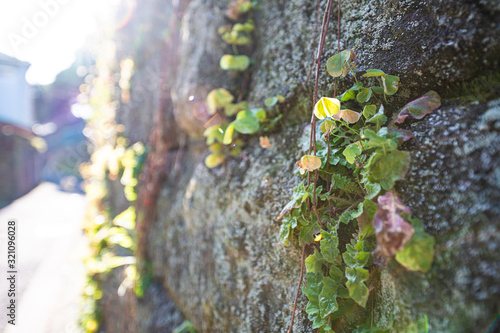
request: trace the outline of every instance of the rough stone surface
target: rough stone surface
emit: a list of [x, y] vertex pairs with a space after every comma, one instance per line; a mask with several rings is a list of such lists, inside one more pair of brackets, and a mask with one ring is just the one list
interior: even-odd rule
[[171, 94], [174, 105], [174, 114], [178, 125], [192, 137], [201, 137], [203, 133], [203, 124], [210, 118], [203, 102], [210, 91], [216, 88], [234, 89], [236, 84], [235, 78], [231, 79], [227, 72], [222, 70], [219, 65], [220, 59], [224, 54], [231, 53], [231, 48], [223, 42], [217, 32], [217, 28], [229, 23], [224, 16], [224, 11], [227, 6], [228, 1], [191, 0], [184, 13], [181, 28], [181, 41], [179, 49], [179, 67]]
[[[410, 322], [427, 314], [432, 332], [458, 332], [485, 331], [500, 310], [500, 277], [498, 263], [500, 170], [498, 166], [499, 153], [500, 101], [487, 102], [455, 99], [458, 93], [446, 86], [498, 72], [500, 48], [498, 4], [494, 1], [399, 1], [395, 0], [377, 1], [360, 0], [345, 2], [342, 8], [341, 49], [352, 48], [357, 52], [359, 69], [378, 68], [401, 77], [401, 98], [394, 101], [393, 108], [433, 88], [448, 98], [432, 115], [407, 126], [417, 135], [406, 147], [412, 154], [412, 166], [406, 180], [396, 186], [404, 201], [423, 222], [427, 231], [436, 237], [436, 257], [431, 271], [426, 274], [407, 272], [395, 262], [379, 273], [379, 282], [370, 299], [377, 326], [386, 327], [394, 320], [394, 332], [400, 332]], [[185, 316], [192, 321], [200, 332], [284, 332], [289, 323], [300, 267], [300, 250], [293, 245], [287, 249], [276, 240], [280, 224], [274, 219], [301, 178], [294, 175], [295, 163], [303, 153], [299, 144], [309, 109], [314, 74], [288, 114], [284, 130], [270, 135], [272, 148], [260, 149], [257, 137], [251, 137], [240, 157], [230, 160], [225, 167], [209, 170], [202, 163], [207, 152], [203, 142], [192, 139], [182, 157], [178, 171], [169, 173], [157, 204], [157, 218], [149, 230], [147, 253], [153, 265], [153, 273]], [[265, 98], [278, 93], [290, 99], [306, 78], [313, 56], [312, 42], [315, 24], [316, 3], [304, 0], [264, 1], [256, 17], [256, 41], [249, 102], [257, 106]], [[189, 95], [201, 100], [212, 87], [232, 88], [233, 82], [218, 66], [218, 59], [227, 49], [216, 36], [227, 1], [192, 0], [184, 13], [179, 65], [173, 91], [174, 112], [178, 125], [195, 138], [203, 129], [201, 120], [195, 117]], [[300, 295], [294, 332], [311, 332], [305, 313], [306, 296]], [[323, 62], [336, 52], [336, 8], [326, 40]], [[324, 72], [322, 64], [319, 95], [333, 94], [333, 80]], [[339, 331], [350, 332], [355, 323], [347, 323]], [[152, 329], [139, 318], [138, 325], [147, 331]], [[322, 2], [320, 9], [320, 25], [324, 6]]]
[[411, 208], [414, 215], [425, 221], [426, 230], [436, 237], [436, 252], [434, 266], [428, 274], [421, 276], [399, 271], [391, 272], [408, 307], [429, 313], [430, 325], [437, 331], [468, 332], [476, 330], [486, 331], [498, 311], [500, 295], [500, 263], [497, 257], [500, 240], [498, 218], [500, 214], [500, 171], [498, 162], [500, 157], [500, 136], [496, 127], [498, 120], [496, 114], [500, 100], [494, 100], [487, 104], [460, 105], [451, 100], [422, 121], [412, 124], [411, 129], [415, 134], [416, 140], [411, 148], [412, 164], [406, 181], [398, 185], [402, 198]]
[[[342, 2], [342, 8], [340, 50], [351, 49], [356, 52], [359, 70], [378, 68], [401, 78], [401, 90], [398, 94], [404, 100], [418, 96], [430, 89], [453, 94], [445, 88], [453, 82], [466, 81], [489, 71], [499, 69], [500, 42], [497, 37], [500, 32], [500, 21], [496, 11], [499, 5], [492, 1], [484, 1], [478, 4], [463, 0], [453, 1], [431, 1], [396, 0], [382, 1], [359, 0]], [[256, 65], [253, 74], [253, 87], [252, 96], [259, 101], [273, 94], [290, 95], [306, 78], [317, 46], [312, 47], [311, 42], [315, 26], [316, 4], [310, 1], [296, 0], [292, 1], [274, 1], [264, 4], [257, 21], [258, 46], [255, 53]], [[337, 7], [332, 10], [331, 22], [326, 39], [322, 67], [327, 58], [337, 53], [336, 23]], [[333, 95], [333, 79], [323, 70], [319, 87], [319, 95]], [[322, 3], [317, 38], [318, 39], [324, 7]], [[314, 81], [312, 76], [309, 81], [310, 88]]]
[[[291, 176], [294, 162], [298, 157], [298, 149], [293, 149], [302, 129], [297, 127], [272, 139], [273, 148], [267, 150], [260, 148], [249, 148], [239, 160], [230, 161], [226, 169], [208, 170], [201, 162], [200, 150], [193, 147], [185, 157], [181, 175], [172, 174], [165, 186], [158, 204], [158, 220], [150, 231], [149, 252], [152, 257], [155, 276], [163, 276], [164, 284], [181, 308], [202, 332], [231, 332], [235, 331], [252, 332], [281, 332], [290, 318], [289, 307], [295, 291], [299, 267], [297, 263], [300, 255], [296, 249], [287, 250], [276, 241], [279, 227], [274, 218], [290, 195], [290, 190], [299, 180]], [[256, 137], [248, 147], [258, 147]], [[299, 315], [298, 323], [304, 320], [303, 316]], [[300, 323], [297, 329], [308, 326]]]
[[[168, 30], [172, 10], [172, 6], [169, 2], [159, 1], [150, 1], [147, 6], [137, 6], [129, 23], [116, 34], [116, 56], [118, 63], [128, 58], [133, 59], [134, 63], [133, 74], [130, 80], [130, 100], [119, 99], [119, 111], [116, 116], [116, 122], [125, 126], [124, 136], [132, 142], [141, 141], [147, 143], [152, 130], [156, 113], [162, 91], [161, 80], [164, 70], [161, 65], [163, 55], [164, 36]], [[120, 68], [116, 68], [117, 77], [121, 79]], [[127, 84], [123, 81], [122, 85]]]
[[124, 295], [119, 296], [117, 292], [125, 277], [124, 267], [119, 267], [108, 274], [103, 284], [102, 284], [103, 296], [100, 301], [103, 313], [103, 323], [101, 326], [101, 331], [106, 332], [117, 332], [130, 333], [137, 332], [138, 323], [137, 319], [137, 299], [131, 289], [127, 290]]
[[147, 290], [143, 298], [139, 300], [139, 306], [137, 315], [139, 319], [138, 322], [138, 332], [155, 332], [168, 333], [173, 332], [175, 328], [181, 325], [184, 319], [182, 313], [177, 308], [174, 302], [169, 297], [162, 285], [155, 280]]

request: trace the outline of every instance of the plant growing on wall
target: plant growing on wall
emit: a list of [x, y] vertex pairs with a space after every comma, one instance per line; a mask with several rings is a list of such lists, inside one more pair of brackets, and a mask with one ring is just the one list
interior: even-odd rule
[[[394, 120], [390, 121], [384, 107], [388, 96], [395, 94], [399, 87], [399, 78], [377, 69], [368, 69], [359, 81], [356, 75], [355, 56], [353, 50], [345, 50], [329, 58], [326, 65], [327, 72], [334, 77], [344, 77], [350, 72], [355, 80], [355, 85], [336, 97], [322, 97], [316, 103], [313, 111], [322, 133], [321, 138], [313, 137], [316, 153], [303, 156], [297, 163], [300, 173], [309, 180], [314, 176], [314, 182], [303, 182], [294, 188], [292, 199], [282, 210], [278, 218], [282, 220], [279, 240], [288, 246], [293, 238], [312, 252], [305, 258], [306, 284], [303, 290], [309, 300], [306, 310], [309, 319], [320, 332], [332, 332], [332, 321], [341, 318], [348, 310], [358, 306], [365, 308], [370, 295], [369, 281], [370, 277], [369, 268], [374, 262], [384, 264], [393, 258], [409, 270], [426, 272], [430, 269], [433, 259], [434, 239], [424, 231], [421, 221], [412, 216], [410, 210], [401, 200], [393, 189], [396, 181], [404, 179], [410, 163], [410, 153], [399, 149], [401, 145], [412, 137], [411, 132], [395, 127], [409, 116], [418, 119], [439, 106], [441, 98], [432, 91], [405, 106]], [[340, 234], [350, 234], [349, 239], [339, 238]]]
[[[239, 138], [241, 134], [252, 134], [271, 129], [275, 126], [281, 117], [277, 109], [277, 103], [284, 103], [284, 98], [280, 96], [273, 96], [264, 101], [265, 108], [249, 108], [248, 102], [242, 99], [244, 92], [240, 90], [239, 97], [235, 98], [231, 92], [223, 88], [218, 88], [209, 92], [206, 99], [206, 103], [209, 114], [213, 117], [219, 115], [221, 123], [208, 127], [204, 132], [211, 153], [205, 159], [205, 165], [211, 169], [222, 164], [228, 156], [239, 156], [244, 142]], [[254, 29], [254, 21], [249, 17], [245, 22], [238, 22], [233, 25], [227, 25], [219, 28], [218, 32], [226, 43], [232, 46], [234, 54], [226, 54], [221, 57], [220, 62], [221, 69], [237, 73], [243, 81], [251, 65], [251, 59], [246, 55], [239, 55], [238, 46], [249, 46], [252, 42], [252, 33]], [[240, 20], [243, 16], [251, 14], [252, 10], [258, 8], [257, 1], [235, 1], [230, 4], [225, 16], [235, 21]]]

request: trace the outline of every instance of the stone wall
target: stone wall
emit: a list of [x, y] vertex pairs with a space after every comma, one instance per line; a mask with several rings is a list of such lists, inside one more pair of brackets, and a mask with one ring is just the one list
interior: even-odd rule
[[[484, 332], [500, 312], [500, 270], [498, 258], [500, 202], [499, 134], [500, 122], [499, 77], [500, 41], [500, 8], [495, 1], [464, 1], [359, 0], [342, 2], [341, 49], [351, 48], [356, 51], [359, 69], [378, 68], [402, 78], [399, 98], [387, 110], [394, 111], [405, 103], [431, 89], [438, 91], [443, 98], [442, 106], [431, 115], [407, 127], [417, 136], [405, 147], [412, 155], [411, 169], [405, 181], [398, 182], [396, 189], [415, 215], [423, 220], [426, 230], [436, 238], [436, 260], [428, 274], [408, 272], [396, 263], [378, 271], [379, 285], [371, 292], [370, 305], [377, 325], [385, 328], [394, 320], [393, 332], [401, 332], [408, 323], [426, 313], [432, 332]], [[185, 148], [171, 148], [178, 167], [166, 168], [166, 176], [156, 206], [156, 218], [147, 230], [146, 256], [153, 264], [155, 302], [169, 304], [170, 297], [184, 316], [192, 321], [200, 332], [282, 332], [287, 329], [300, 269], [300, 250], [296, 244], [287, 248], [278, 242], [279, 223], [276, 217], [300, 179], [294, 175], [295, 163], [303, 153], [301, 142], [311, 111], [313, 78], [287, 110], [283, 129], [269, 135], [271, 149], [260, 148], [257, 137], [249, 138], [241, 156], [230, 160], [224, 168], [207, 169], [202, 162], [208, 151], [201, 136], [203, 120], [197, 118], [190, 95], [201, 101], [211, 89], [221, 87], [232, 89], [235, 83], [218, 66], [220, 56], [229, 51], [217, 35], [217, 28], [226, 22], [223, 16], [228, 0], [195, 0], [178, 2], [176, 12], [167, 1], [151, 0], [139, 4], [143, 11], [135, 25], [149, 38], [138, 46], [123, 47], [122, 53], [142, 58], [131, 82], [132, 104], [119, 108], [117, 116], [132, 140], [146, 140], [153, 126], [152, 120], [160, 91], [153, 87], [134, 96], [134, 86], [140, 87], [164, 74], [149, 68], [161, 68], [161, 36], [157, 31], [166, 28], [173, 12], [180, 16], [179, 37], [175, 50], [179, 60], [167, 82], [174, 107], [165, 109], [166, 119], [174, 117], [177, 124], [189, 138]], [[256, 16], [256, 39], [253, 56], [255, 60], [250, 83], [250, 105], [261, 105], [264, 98], [280, 93], [290, 100], [306, 78], [316, 47], [313, 43], [316, 15], [316, 2], [300, 0], [276, 0], [263, 2]], [[156, 332], [148, 323], [159, 315], [160, 308], [151, 307], [145, 299], [139, 309], [152, 309], [150, 314], [134, 317], [139, 331]], [[307, 298], [301, 294], [293, 332], [311, 332], [304, 310]], [[335, 8], [326, 41], [323, 62], [336, 52], [336, 12]], [[326, 74], [322, 65], [319, 95], [332, 96], [334, 80]], [[354, 318], [338, 327], [338, 332], [351, 332], [360, 318]], [[320, 18], [326, 2], [320, 1]], [[130, 27], [128, 33], [138, 33]]]

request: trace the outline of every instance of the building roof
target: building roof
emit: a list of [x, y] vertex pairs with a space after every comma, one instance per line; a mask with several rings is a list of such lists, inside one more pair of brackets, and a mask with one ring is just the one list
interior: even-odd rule
[[27, 62], [19, 60], [19, 59], [6, 55], [7, 54], [0, 53], [0, 64], [16, 66], [29, 67], [31, 64]]

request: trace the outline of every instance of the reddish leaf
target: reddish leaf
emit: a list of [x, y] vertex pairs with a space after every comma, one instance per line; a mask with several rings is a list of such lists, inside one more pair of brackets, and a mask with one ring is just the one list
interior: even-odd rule
[[395, 255], [396, 251], [401, 251], [412, 236], [414, 232], [413, 226], [401, 216], [401, 213], [411, 213], [410, 209], [406, 206], [403, 203], [396, 195], [390, 191], [378, 198], [378, 209], [373, 220], [373, 226], [375, 230], [377, 242], [377, 247], [374, 254], [380, 255], [387, 258], [391, 258]]
[[393, 131], [397, 132], [398, 144], [402, 144], [402, 143], [410, 140], [414, 138], [415, 137], [413, 133], [411, 131], [394, 127], [389, 127], [388, 130], [389, 132]]
[[441, 105], [441, 99], [439, 95], [434, 91], [430, 91], [421, 97], [415, 100], [410, 102], [403, 107], [399, 114], [397, 119], [393, 122], [402, 124], [408, 116], [414, 119], [422, 119], [426, 115], [430, 113]]

